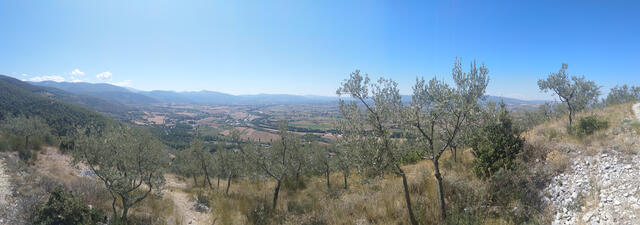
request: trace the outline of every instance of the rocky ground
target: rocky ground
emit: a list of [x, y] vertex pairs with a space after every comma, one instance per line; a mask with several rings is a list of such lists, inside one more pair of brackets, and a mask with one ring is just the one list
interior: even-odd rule
[[20, 172], [15, 170], [15, 163], [18, 156], [5, 153], [1, 153], [0, 156], [0, 225], [9, 224], [16, 225], [23, 224], [27, 224], [24, 212], [24, 202], [21, 198], [19, 193], [16, 190], [17, 186], [14, 181], [11, 174], [19, 173]]
[[9, 217], [9, 209], [11, 206], [9, 202], [11, 195], [11, 188], [10, 177], [5, 169], [5, 162], [4, 157], [0, 159], [0, 224], [4, 224], [6, 222], [5, 219]]
[[[638, 149], [626, 149], [621, 145], [615, 145], [599, 150], [594, 154], [586, 154], [585, 150], [568, 144], [559, 148], [570, 156], [570, 167], [561, 174], [553, 178], [545, 192], [548, 196], [543, 196], [549, 204], [551, 210], [555, 212], [554, 224], [640, 224], [640, 166], [639, 162], [640, 156], [636, 153]], [[633, 136], [623, 138], [625, 142], [631, 142], [626, 146], [635, 146], [640, 143], [635, 132]], [[640, 121], [640, 104], [635, 104], [632, 109]]]

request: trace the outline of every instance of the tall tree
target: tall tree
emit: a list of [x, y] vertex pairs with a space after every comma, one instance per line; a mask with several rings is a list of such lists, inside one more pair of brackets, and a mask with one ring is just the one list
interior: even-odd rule
[[33, 117], [18, 116], [8, 118], [3, 122], [2, 128], [15, 135], [25, 137], [25, 143], [24, 150], [26, 153], [29, 149], [29, 138], [36, 136], [42, 136], [46, 135], [50, 133], [50, 128], [44, 120], [39, 117], [31, 116]]
[[123, 125], [117, 125], [101, 131], [90, 128], [80, 130], [76, 136], [73, 154], [74, 163], [85, 163], [104, 184], [112, 197], [113, 218], [118, 218], [116, 207], [117, 200], [121, 202], [120, 218], [126, 225], [128, 210], [133, 206], [145, 199], [153, 191], [160, 191], [165, 183], [164, 170], [168, 165], [168, 154], [158, 140], [154, 139], [149, 133]]
[[404, 158], [402, 154], [406, 154], [405, 148], [400, 148], [400, 143], [392, 138], [393, 128], [399, 124], [399, 112], [403, 109], [397, 83], [391, 80], [380, 78], [377, 83], [371, 83], [368, 75], [362, 76], [359, 70], [355, 70], [342, 84], [336, 93], [340, 96], [345, 94], [355, 100], [348, 103], [340, 99], [340, 111], [344, 119], [339, 126], [344, 138], [359, 145], [367, 146], [359, 149], [358, 156], [360, 163], [369, 175], [378, 176], [390, 171], [402, 178], [406, 203], [410, 221], [414, 225], [418, 224], [413, 212], [409, 193], [406, 173], [401, 167]]
[[571, 76], [570, 78], [566, 71], [568, 68], [568, 64], [563, 63], [560, 70], [556, 73], [552, 73], [545, 79], [538, 80], [539, 89], [544, 92], [553, 91], [555, 95], [557, 95], [561, 101], [567, 105], [569, 114], [569, 131], [571, 130], [574, 113], [582, 110], [589, 105], [597, 102], [597, 98], [600, 94], [599, 87], [592, 81], [587, 80], [582, 76]]
[[482, 64], [479, 68], [474, 61], [468, 73], [463, 73], [460, 60], [456, 59], [452, 72], [452, 77], [455, 83], [454, 87], [434, 78], [426, 83], [423, 77], [417, 80], [413, 90], [413, 95], [411, 104], [405, 112], [405, 121], [414, 131], [424, 150], [422, 151], [423, 157], [432, 161], [434, 169], [434, 175], [437, 183], [437, 187], [441, 222], [446, 218], [446, 211], [442, 179], [439, 166], [439, 160], [445, 150], [453, 146], [474, 111], [478, 109], [478, 100], [482, 98], [489, 81], [487, 68]]

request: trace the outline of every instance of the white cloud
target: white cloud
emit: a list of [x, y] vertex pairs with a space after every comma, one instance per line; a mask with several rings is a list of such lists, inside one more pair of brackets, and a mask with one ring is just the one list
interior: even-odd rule
[[112, 78], [112, 73], [107, 71], [105, 72], [103, 72], [96, 75], [97, 78], [101, 80], [110, 79]]
[[48, 81], [61, 82], [65, 81], [65, 78], [60, 76], [54, 75], [50, 75], [48, 76], [44, 76], [34, 77], [27, 80], [34, 82]]
[[86, 74], [78, 69], [74, 69], [71, 73], [71, 75], [78, 76], [84, 76], [82, 75]]
[[132, 83], [132, 81], [130, 80], [123, 80], [125, 81], [115, 82], [110, 82], [108, 83], [114, 85], [118, 86], [127, 87], [131, 87]]
[[84, 81], [73, 76], [71, 76], [71, 82], [75, 83], [79, 82], [83, 82]]
[[25, 77], [30, 76], [28, 74], [24, 73], [20, 75], [24, 76], [22, 77]]

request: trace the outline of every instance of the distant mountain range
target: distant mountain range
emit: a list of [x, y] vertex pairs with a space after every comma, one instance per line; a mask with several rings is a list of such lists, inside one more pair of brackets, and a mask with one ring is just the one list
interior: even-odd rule
[[[303, 95], [273, 94], [235, 95], [212, 91], [195, 91], [181, 92], [156, 90], [152, 91], [140, 91], [108, 84], [100, 83], [99, 84], [78, 82], [79, 83], [62, 82], [45, 81], [41, 82], [31, 82], [31, 84], [58, 89], [68, 92], [101, 99], [109, 102], [127, 105], [143, 105], [157, 103], [176, 103], [195, 104], [218, 105], [256, 105], [279, 104], [333, 104], [337, 103], [338, 97]], [[511, 108], [526, 108], [535, 107], [544, 103], [547, 101], [532, 100], [523, 100], [511, 98], [492, 96], [488, 96], [487, 100], [497, 102], [501, 99]], [[409, 102], [412, 96], [403, 95], [402, 97], [404, 102]]]

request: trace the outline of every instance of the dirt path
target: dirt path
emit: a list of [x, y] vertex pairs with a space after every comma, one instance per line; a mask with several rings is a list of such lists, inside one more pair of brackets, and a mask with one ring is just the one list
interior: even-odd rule
[[[184, 182], [179, 180], [175, 175], [168, 174], [164, 177], [168, 180], [162, 194], [167, 198], [172, 199], [175, 205], [174, 210], [174, 218], [179, 218], [182, 224], [204, 224], [208, 225], [212, 224], [209, 220], [209, 214], [197, 212], [194, 207], [194, 201], [190, 200], [190, 196], [185, 191], [188, 187]], [[80, 176], [79, 171], [86, 170], [86, 166], [81, 164], [75, 167], [71, 165], [71, 156], [63, 154], [56, 148], [52, 147], [47, 147], [40, 151], [36, 165], [36, 169], [43, 174], [61, 180], [70, 180], [71, 178]], [[8, 177], [3, 177], [1, 158], [0, 159], [0, 194], [4, 191], [5, 178], [8, 186]], [[2, 195], [0, 195], [0, 206], [4, 205], [2, 201]], [[0, 225], [4, 224], [0, 222]]]
[[633, 105], [632, 108], [633, 111], [637, 119], [640, 120], [640, 103], [637, 103]]
[[0, 158], [0, 205], [3, 206], [7, 205], [7, 201], [6, 197], [10, 194], [10, 179], [9, 175], [5, 173], [5, 170], [4, 159]]
[[9, 216], [11, 216], [10, 209], [11, 205], [8, 198], [10, 197], [11, 192], [11, 188], [10, 177], [6, 170], [5, 162], [3, 157], [0, 157], [0, 224], [5, 224], [3, 223], [8, 222]]
[[178, 180], [174, 175], [168, 174], [164, 176], [167, 182], [165, 190], [163, 192], [164, 195], [171, 198], [173, 200], [175, 207], [174, 215], [181, 218], [183, 224], [205, 224], [207, 225], [212, 224], [210, 217], [208, 213], [203, 213], [196, 211], [194, 206], [195, 202], [191, 200], [189, 194], [185, 192], [187, 185], [183, 182]]

